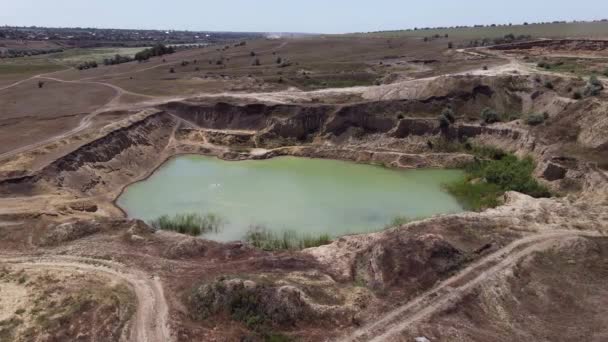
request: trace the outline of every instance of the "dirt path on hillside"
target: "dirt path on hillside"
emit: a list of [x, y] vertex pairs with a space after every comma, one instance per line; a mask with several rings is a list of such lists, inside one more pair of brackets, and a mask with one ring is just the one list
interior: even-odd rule
[[[62, 139], [67, 138], [84, 130], [90, 127], [92, 123], [92, 119], [100, 113], [114, 109], [127, 110], [144, 106], [151, 106], [171, 101], [186, 99], [188, 97], [167, 97], [146, 95], [129, 91], [110, 83], [104, 82], [92, 81], [95, 77], [76, 80], [65, 80], [54, 77], [52, 75], [66, 70], [60, 70], [54, 72], [35, 75], [31, 77], [0, 88], [0, 91], [8, 89], [19, 85], [28, 81], [39, 79], [45, 79], [63, 83], [99, 85], [111, 88], [115, 93], [111, 99], [100, 107], [83, 118], [77, 126], [67, 131], [43, 140], [17, 148], [11, 151], [0, 154], [0, 160], [12, 157], [21, 153], [27, 152]], [[129, 95], [147, 98], [150, 100], [134, 104], [121, 106], [117, 103], [123, 95]], [[123, 73], [100, 76], [99, 77], [115, 76], [125, 74], [131, 74], [172, 64], [171, 64], [162, 64], [151, 67]], [[261, 53], [280, 50], [289, 43], [286, 41], [277, 46], [260, 52]], [[264, 96], [259, 96], [258, 99], [262, 100]], [[182, 62], [174, 62], [173, 64], [177, 64]]]
[[349, 341], [371, 341], [376, 342], [398, 340], [397, 335], [419, 321], [424, 319], [456, 302], [471, 290], [480, 284], [490, 279], [497, 274], [514, 266], [519, 260], [535, 252], [546, 250], [566, 239], [584, 237], [602, 236], [602, 234], [595, 232], [572, 231], [566, 230], [552, 230], [520, 239], [480, 260], [442, 282], [431, 290], [413, 299], [407, 303], [395, 309], [371, 323], [355, 331], [338, 341], [344, 342]]
[[[124, 95], [130, 95], [148, 98], [155, 98], [152, 96], [135, 93], [109, 83], [90, 81], [72, 81], [64, 80], [48, 76], [48, 74], [41, 74], [20, 82], [24, 82], [33, 79], [44, 79], [62, 83], [83, 84], [90, 84], [99, 85], [111, 88], [115, 92], [113, 97], [104, 104], [94, 111], [82, 118], [77, 126], [67, 131], [38, 142], [23, 146], [13, 150], [0, 154], [0, 160], [11, 157], [20, 153], [26, 152], [62, 139], [69, 137], [82, 131], [91, 126], [93, 118], [99, 114], [117, 107], [119, 99]], [[12, 85], [14, 86], [20, 84], [19, 82]], [[2, 89], [7, 89], [6, 87]]]
[[164, 296], [163, 289], [160, 279], [156, 276], [152, 276], [142, 271], [128, 268], [123, 265], [109, 261], [81, 257], [63, 256], [27, 256], [13, 257], [5, 256], [0, 258], [0, 263], [14, 264], [26, 269], [65, 270], [65, 269], [97, 274], [108, 275], [126, 282], [132, 287], [137, 299], [137, 308], [134, 316], [131, 320], [129, 341], [146, 342], [165, 342], [173, 340], [168, 324], [168, 306]]

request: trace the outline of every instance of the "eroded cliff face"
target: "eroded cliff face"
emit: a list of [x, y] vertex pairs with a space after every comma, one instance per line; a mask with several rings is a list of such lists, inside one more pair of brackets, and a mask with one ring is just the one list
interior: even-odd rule
[[[198, 153], [233, 160], [289, 155], [349, 160], [401, 168], [430, 168], [460, 167], [473, 159], [469, 154], [443, 150], [432, 144], [438, 140], [475, 143], [495, 146], [522, 155], [532, 154], [538, 162], [537, 176], [562, 193], [584, 192], [589, 194], [588, 198], [600, 203], [607, 200], [602, 192], [605, 173], [578, 154], [570, 155], [562, 148], [567, 144], [596, 152], [605, 150], [606, 141], [601, 132], [604, 104], [592, 98], [572, 103], [555, 92], [544, 89], [538, 81], [526, 76], [484, 77], [455, 76], [440, 80], [430, 80], [417, 96], [407, 99], [376, 101], [338, 105], [310, 103], [303, 104], [249, 103], [235, 100], [216, 103], [203, 99], [171, 102], [160, 106], [156, 112], [107, 133], [56, 160], [38, 172], [0, 182], [0, 194], [41, 194], [56, 190], [78, 196], [116, 196], [123, 187], [146, 176], [170, 156], [183, 153]], [[549, 117], [544, 124], [534, 127], [528, 126], [521, 120], [490, 125], [480, 123], [479, 114], [487, 105], [502, 112], [522, 112], [525, 108], [548, 109]], [[457, 123], [447, 128], [440, 128], [438, 114], [449, 105], [457, 115]]]
[[110, 132], [82, 146], [53, 162], [34, 174], [21, 178], [5, 180], [0, 183], [0, 188], [3, 194], [19, 193], [29, 195], [35, 195], [47, 192], [51, 189], [70, 192], [77, 196], [95, 196], [119, 190], [121, 185], [130, 183], [156, 167], [168, 143], [177, 124], [176, 119], [162, 111], [144, 118], [129, 125]]

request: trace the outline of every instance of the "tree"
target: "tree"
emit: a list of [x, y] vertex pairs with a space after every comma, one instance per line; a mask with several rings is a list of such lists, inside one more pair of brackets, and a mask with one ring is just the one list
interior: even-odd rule
[[173, 68], [174, 67], [170, 68], [169, 72], [171, 73], [175, 73], [175, 69]]
[[42, 81], [38, 81], [38, 88], [43, 88], [44, 84], [44, 82]]
[[456, 123], [455, 122], [456, 120], [453, 109], [451, 107], [447, 107], [443, 109], [441, 113], [441, 116], [446, 118], [450, 124]]
[[451, 124], [448, 119], [444, 116], [442, 115], [440, 115], [439, 119], [440, 127], [442, 134], [446, 134]]
[[448, 44], [448, 49], [452, 49], [453, 48], [453, 44], [454, 43], [450, 42]]
[[281, 64], [282, 63], [282, 59], [279, 55], [279, 57], [277, 57], [276, 62], [277, 64]]

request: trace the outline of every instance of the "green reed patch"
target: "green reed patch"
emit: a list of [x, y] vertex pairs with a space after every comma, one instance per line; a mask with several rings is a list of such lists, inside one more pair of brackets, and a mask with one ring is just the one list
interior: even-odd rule
[[245, 240], [252, 245], [257, 248], [269, 251], [286, 250], [298, 250], [330, 244], [332, 240], [329, 234], [320, 234], [316, 235], [310, 234], [300, 234], [291, 230], [287, 230], [280, 232], [274, 232], [263, 226], [259, 226], [255, 225], [250, 227], [249, 231], [247, 232]]
[[208, 233], [216, 233], [220, 231], [224, 225], [224, 220], [218, 215], [210, 213], [204, 215], [193, 213], [186, 214], [177, 214], [173, 216], [164, 215], [148, 223], [156, 229], [178, 232], [182, 234], [186, 234], [194, 236], [199, 236]]

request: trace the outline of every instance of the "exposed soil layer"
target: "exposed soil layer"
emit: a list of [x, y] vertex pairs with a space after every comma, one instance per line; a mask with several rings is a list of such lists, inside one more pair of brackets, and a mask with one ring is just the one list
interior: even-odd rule
[[558, 39], [552, 40], [541, 40], [500, 45], [491, 47], [491, 49], [504, 51], [509, 50], [522, 50], [538, 48], [543, 48], [555, 51], [584, 51], [603, 52], [608, 50], [608, 41], [606, 40]]

